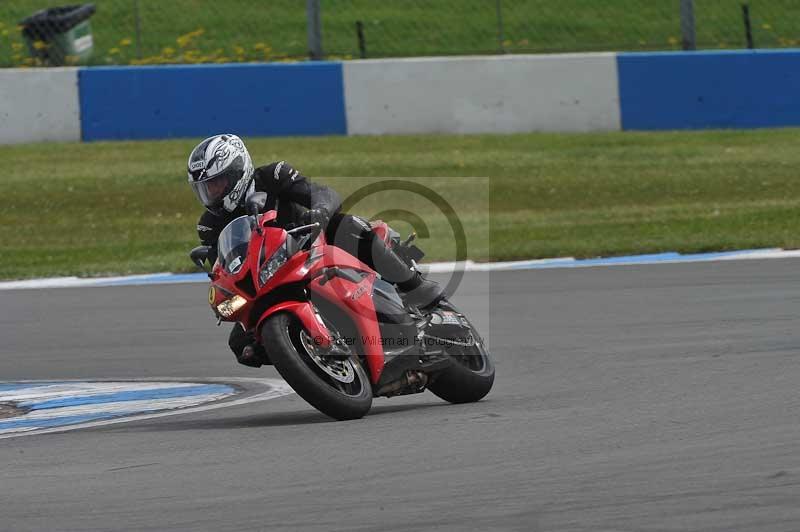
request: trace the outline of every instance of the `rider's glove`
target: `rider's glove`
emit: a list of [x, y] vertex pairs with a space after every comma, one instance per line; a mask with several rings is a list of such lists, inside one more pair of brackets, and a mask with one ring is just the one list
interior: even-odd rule
[[307, 225], [315, 223], [319, 223], [323, 229], [326, 227], [330, 218], [329, 212], [323, 208], [317, 208], [315, 209], [311, 209], [305, 212], [301, 217], [301, 225]]

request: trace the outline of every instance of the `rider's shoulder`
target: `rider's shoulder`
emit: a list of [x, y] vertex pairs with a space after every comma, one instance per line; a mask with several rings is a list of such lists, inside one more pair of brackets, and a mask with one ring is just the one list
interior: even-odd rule
[[272, 181], [278, 183], [282, 183], [288, 181], [296, 181], [301, 174], [290, 164], [283, 160], [281, 161], [277, 161], [257, 168], [255, 171], [257, 178], [265, 182]]

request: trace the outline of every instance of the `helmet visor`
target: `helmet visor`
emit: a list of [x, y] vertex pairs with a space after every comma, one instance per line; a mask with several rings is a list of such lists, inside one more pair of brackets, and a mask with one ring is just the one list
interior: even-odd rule
[[210, 210], [217, 210], [222, 206], [224, 198], [232, 191], [242, 175], [241, 167], [238, 165], [231, 165], [222, 172], [212, 177], [196, 181], [191, 182], [192, 187], [200, 202]]

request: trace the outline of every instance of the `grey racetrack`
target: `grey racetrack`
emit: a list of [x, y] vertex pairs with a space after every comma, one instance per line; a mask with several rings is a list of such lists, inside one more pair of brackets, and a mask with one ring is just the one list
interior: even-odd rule
[[[761, 531], [800, 531], [800, 271], [800, 261], [773, 260], [719, 263], [468, 274], [455, 300], [487, 335], [497, 368], [496, 387], [484, 401], [471, 405], [449, 405], [430, 394], [376, 401], [370, 416], [355, 422], [331, 422], [294, 395], [259, 403], [98, 428], [0, 440], [0, 530], [388, 530]], [[274, 371], [238, 367], [226, 347], [227, 329], [213, 326], [204, 284], [166, 286], [0, 291], [0, 379], [17, 379], [275, 376]]]

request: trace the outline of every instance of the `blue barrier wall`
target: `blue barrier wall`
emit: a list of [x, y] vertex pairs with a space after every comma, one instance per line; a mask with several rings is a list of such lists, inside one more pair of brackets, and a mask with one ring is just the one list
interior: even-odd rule
[[678, 129], [775, 127], [800, 125], [800, 50], [773, 51], [763, 51], [644, 53], [623, 53], [618, 55], [618, 68], [622, 129], [627, 130], [657, 130]]
[[82, 138], [86, 141], [99, 140], [150, 139], [206, 136], [224, 131], [231, 131], [244, 136], [275, 136], [347, 134], [342, 69], [341, 63], [323, 62], [291, 64], [233, 64], [223, 65], [83, 68], [79, 73], [79, 84]]
[[[653, 130], [800, 126], [800, 50], [592, 54], [560, 56], [519, 56], [496, 58], [435, 58], [342, 63], [330, 62], [123, 67], [13, 70], [4, 71], [6, 91], [0, 90], [0, 118], [12, 125], [32, 123], [38, 127], [10, 127], [0, 137], [0, 143], [58, 140], [107, 140], [200, 137], [228, 130], [247, 137], [442, 132], [440, 133], [585, 130]], [[489, 72], [478, 82], [461, 83], [456, 75], [473, 77], [475, 64]], [[436, 98], [449, 98], [444, 106], [437, 104]], [[419, 91], [420, 83], [431, 89]]]

